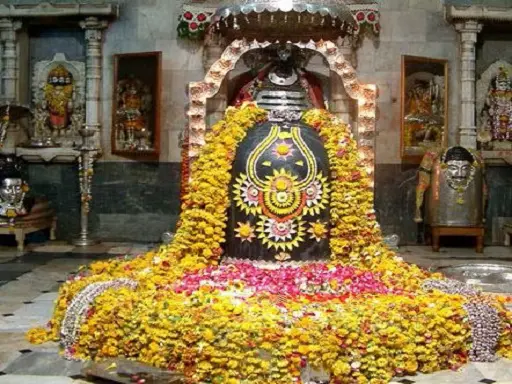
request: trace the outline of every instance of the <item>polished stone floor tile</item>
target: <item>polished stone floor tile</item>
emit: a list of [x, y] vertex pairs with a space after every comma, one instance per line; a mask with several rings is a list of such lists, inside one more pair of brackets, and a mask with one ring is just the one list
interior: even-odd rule
[[132, 248], [131, 246], [120, 246], [116, 247], [112, 247], [108, 252], [109, 254], [114, 255], [121, 255], [128, 254], [131, 252]]
[[49, 293], [44, 293], [32, 300], [34, 302], [41, 302], [52, 301], [52, 302], [56, 300], [58, 296], [58, 292], [47, 292]]
[[8, 271], [19, 272], [25, 273], [33, 269], [38, 265], [36, 264], [25, 263], [17, 261], [13, 261], [11, 262], [0, 263], [0, 272]]
[[28, 375], [47, 376], [79, 376], [84, 365], [83, 362], [72, 361], [63, 359], [58, 353], [37, 352], [29, 352], [20, 356], [3, 371], [8, 374]]
[[512, 381], [512, 361], [510, 360], [502, 359], [494, 363], [474, 363], [475, 367], [482, 373], [485, 378], [494, 380], [507, 381]]
[[70, 384], [74, 383], [74, 380], [68, 377], [50, 376], [41, 376], [19, 375], [5, 375], [0, 377], [0, 384]]
[[70, 252], [74, 249], [74, 245], [58, 244], [44, 244], [46, 245], [39, 246], [34, 248], [33, 252], [54, 253], [66, 253]]
[[25, 272], [13, 271], [2, 271], [0, 268], [0, 281], [10, 281], [15, 280]]
[[103, 244], [97, 244], [99, 245], [95, 245], [86, 247], [74, 247], [71, 252], [73, 253], [88, 254], [101, 254], [106, 253], [109, 251], [110, 247], [108, 247]]

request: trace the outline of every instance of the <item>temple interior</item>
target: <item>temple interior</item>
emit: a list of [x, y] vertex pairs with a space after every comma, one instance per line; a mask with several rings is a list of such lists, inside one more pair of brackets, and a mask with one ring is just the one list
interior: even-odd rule
[[376, 384], [394, 383], [471, 384], [512, 384], [512, 0], [0, 0], [0, 384], [136, 383], [173, 384]]

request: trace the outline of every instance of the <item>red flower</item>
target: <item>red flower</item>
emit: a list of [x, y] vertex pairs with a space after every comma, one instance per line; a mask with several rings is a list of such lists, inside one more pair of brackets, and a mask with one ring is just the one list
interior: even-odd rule
[[337, 157], [341, 157], [340, 158], [344, 156], [346, 152], [347, 151], [343, 149], [339, 149], [341, 150], [338, 150], [337, 155], [336, 153]]
[[365, 17], [364, 12], [359, 12], [356, 14], [356, 18], [359, 22], [360, 21], [364, 20]]
[[372, 12], [368, 14], [367, 18], [370, 22], [374, 22], [376, 18], [376, 17], [375, 13]]
[[189, 24], [189, 28], [192, 30], [196, 30], [198, 28], [198, 24], [194, 22], [193, 22]]
[[379, 32], [380, 30], [380, 24], [378, 23], [377, 22], [374, 26], [375, 31]]
[[206, 20], [206, 15], [204, 13], [200, 13], [197, 17], [197, 20], [200, 22], [202, 22]]
[[356, 181], [360, 179], [361, 177], [361, 175], [359, 171], [353, 171], [351, 177], [351, 181]]
[[183, 16], [186, 20], [191, 20], [193, 18], [193, 14], [190, 12], [188, 11], [184, 13]]

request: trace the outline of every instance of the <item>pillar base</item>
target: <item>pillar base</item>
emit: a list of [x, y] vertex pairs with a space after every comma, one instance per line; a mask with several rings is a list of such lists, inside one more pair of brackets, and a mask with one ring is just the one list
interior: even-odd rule
[[95, 239], [79, 237], [79, 238], [72, 240], [72, 244], [79, 247], [87, 247], [99, 244], [99, 241]]

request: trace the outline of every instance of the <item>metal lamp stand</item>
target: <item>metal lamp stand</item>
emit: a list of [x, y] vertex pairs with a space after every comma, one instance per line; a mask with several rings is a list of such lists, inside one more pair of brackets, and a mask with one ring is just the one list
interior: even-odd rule
[[89, 222], [90, 202], [92, 199], [92, 182], [94, 161], [99, 154], [99, 149], [92, 138], [99, 130], [99, 124], [86, 124], [79, 131], [84, 143], [80, 146], [79, 167], [79, 175], [81, 199], [80, 233], [78, 238], [72, 241], [73, 245], [84, 247], [95, 245], [98, 241], [89, 237]]

